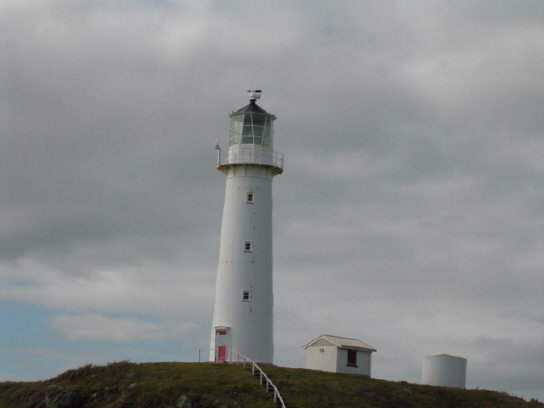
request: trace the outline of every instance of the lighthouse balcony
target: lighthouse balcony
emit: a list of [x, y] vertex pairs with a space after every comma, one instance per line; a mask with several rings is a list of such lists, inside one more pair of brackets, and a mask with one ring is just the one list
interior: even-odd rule
[[278, 174], [283, 171], [284, 161], [284, 155], [266, 147], [251, 145], [246, 146], [239, 145], [229, 147], [227, 154], [223, 156], [219, 155], [217, 165], [218, 169], [229, 167], [232, 165], [250, 165], [265, 166], [274, 168]]

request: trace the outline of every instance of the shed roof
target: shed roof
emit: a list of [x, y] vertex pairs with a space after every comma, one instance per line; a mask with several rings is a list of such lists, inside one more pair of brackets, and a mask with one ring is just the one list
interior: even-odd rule
[[306, 350], [308, 347], [324, 345], [323, 342], [329, 343], [339, 348], [369, 351], [373, 352], [378, 351], [374, 348], [364, 343], [360, 340], [342, 337], [329, 335], [322, 335], [317, 338], [311, 341], [302, 347]]

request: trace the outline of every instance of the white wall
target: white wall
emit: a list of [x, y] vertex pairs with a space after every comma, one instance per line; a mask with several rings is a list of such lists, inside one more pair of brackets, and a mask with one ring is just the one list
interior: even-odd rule
[[465, 358], [446, 355], [438, 355], [425, 357], [423, 366], [422, 379], [422, 384], [453, 387], [461, 388], [465, 388], [467, 360]]
[[357, 367], [347, 366], [347, 362], [348, 350], [344, 349], [338, 349], [337, 360], [337, 365], [336, 372], [363, 375], [370, 376], [371, 372], [371, 353], [369, 352], [357, 351]]
[[[234, 165], [225, 169], [226, 177], [226, 185], [220, 244], [213, 323], [211, 332], [210, 359], [213, 359], [216, 337], [213, 327], [228, 326], [232, 349], [258, 363], [273, 363], [273, 340], [272, 229], [272, 184], [273, 172], [271, 168], [249, 165]], [[249, 290], [251, 294], [251, 301], [242, 301], [242, 290]], [[250, 241], [253, 245], [252, 252], [244, 252], [244, 241]], [[254, 193], [254, 203], [246, 203], [247, 192]]]
[[318, 346], [316, 347], [308, 347], [306, 350], [306, 368], [310, 369], [333, 372], [336, 372], [337, 364], [337, 346]]

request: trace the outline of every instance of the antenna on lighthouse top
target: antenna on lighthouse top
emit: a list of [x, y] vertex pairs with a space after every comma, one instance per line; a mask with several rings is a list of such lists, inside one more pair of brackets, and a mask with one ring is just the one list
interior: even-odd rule
[[249, 100], [252, 101], [254, 101], [260, 98], [262, 91], [260, 90], [249, 90], [247, 91], [250, 95], [249, 96]]

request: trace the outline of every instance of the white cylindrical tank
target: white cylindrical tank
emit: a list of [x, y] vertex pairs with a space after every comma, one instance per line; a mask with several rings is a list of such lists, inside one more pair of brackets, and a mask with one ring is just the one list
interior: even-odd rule
[[442, 355], [428, 356], [424, 358], [422, 377], [422, 384], [438, 386], [444, 386], [461, 388], [465, 388], [466, 376], [467, 359], [446, 354], [440, 354]]

